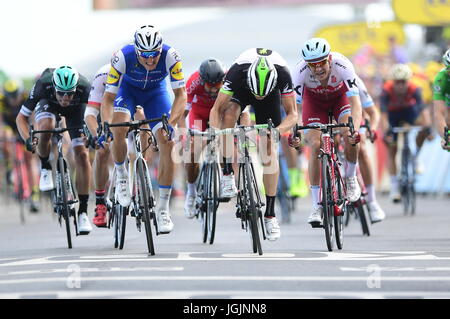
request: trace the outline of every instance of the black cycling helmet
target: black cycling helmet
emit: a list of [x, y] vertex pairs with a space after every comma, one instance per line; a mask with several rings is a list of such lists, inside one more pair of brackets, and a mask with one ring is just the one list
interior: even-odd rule
[[223, 64], [218, 59], [212, 58], [208, 58], [201, 63], [199, 70], [200, 77], [203, 82], [208, 83], [218, 83], [223, 81], [225, 74], [225, 70]]

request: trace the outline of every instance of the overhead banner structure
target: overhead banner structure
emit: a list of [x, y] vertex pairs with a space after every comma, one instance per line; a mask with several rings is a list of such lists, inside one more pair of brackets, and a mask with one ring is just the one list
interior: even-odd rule
[[401, 23], [390, 21], [388, 22], [376, 22], [372, 23], [362, 22], [327, 26], [320, 29], [313, 36], [327, 39], [331, 46], [332, 50], [339, 52], [347, 56], [351, 56], [357, 53], [365, 44], [370, 44], [377, 54], [387, 54], [390, 48], [389, 43], [389, 38], [395, 37], [397, 44], [405, 44], [405, 34]]
[[427, 26], [442, 26], [450, 24], [450, 0], [392, 0], [392, 8], [398, 20], [403, 23], [414, 24], [419, 24]]

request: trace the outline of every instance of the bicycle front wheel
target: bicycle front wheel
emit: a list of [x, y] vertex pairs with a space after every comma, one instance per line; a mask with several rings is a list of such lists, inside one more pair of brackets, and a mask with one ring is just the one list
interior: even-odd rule
[[59, 191], [56, 198], [57, 203], [55, 204], [59, 205], [60, 212], [62, 215], [65, 222], [66, 233], [67, 237], [68, 248], [71, 249], [72, 247], [72, 243], [70, 225], [70, 220], [69, 210], [70, 210], [68, 202], [68, 191], [66, 182], [66, 173], [64, 159], [59, 157], [58, 162], [58, 171], [59, 177], [57, 182], [58, 188], [59, 186]]
[[332, 184], [329, 168], [328, 157], [324, 155], [322, 158], [321, 183], [322, 198], [323, 216], [323, 225], [325, 232], [326, 241], [328, 250], [331, 251], [333, 250], [333, 222], [334, 212], [332, 199], [331, 182]]
[[114, 221], [115, 243], [115, 248], [123, 249], [125, 240], [126, 224], [126, 217], [128, 208], [122, 206], [117, 203], [115, 203], [112, 209], [113, 211], [114, 217]]
[[343, 233], [344, 229], [344, 215], [347, 214], [347, 205], [345, 201], [344, 189], [345, 189], [344, 183], [342, 178], [340, 172], [338, 165], [334, 163], [335, 176], [334, 177], [334, 189], [337, 193], [337, 198], [334, 198], [335, 203], [337, 201], [336, 205], [341, 202], [341, 211], [338, 216], [334, 211], [334, 204], [333, 207], [333, 211], [335, 231], [336, 243], [339, 250], [343, 248], [344, 237]]
[[214, 243], [216, 224], [216, 219], [219, 200], [218, 190], [219, 170], [219, 166], [215, 163], [210, 165], [209, 176], [208, 181], [208, 187], [207, 214], [207, 229], [208, 227], [207, 234], [209, 245]]
[[149, 198], [148, 183], [151, 182], [147, 180], [147, 172], [142, 158], [137, 160], [136, 172], [138, 179], [138, 193], [139, 207], [142, 211], [142, 217], [144, 221], [148, 251], [151, 255], [155, 255], [155, 252], [151, 227], [151, 216], [149, 202]]
[[249, 203], [247, 216], [250, 227], [252, 242], [253, 252], [261, 255], [263, 254], [259, 232], [258, 225], [258, 210], [256, 206], [256, 199], [257, 197], [255, 193], [257, 191], [254, 187], [255, 183], [253, 179], [252, 169], [250, 163], [246, 162], [244, 168], [246, 176], [244, 185], [248, 192], [248, 199]]

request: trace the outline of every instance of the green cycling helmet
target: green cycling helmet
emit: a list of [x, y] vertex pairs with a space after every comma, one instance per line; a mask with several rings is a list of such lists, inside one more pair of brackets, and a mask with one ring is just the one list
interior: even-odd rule
[[78, 83], [79, 75], [77, 71], [73, 68], [69, 66], [62, 66], [54, 70], [52, 79], [54, 87], [58, 91], [64, 91], [68, 92], [71, 91], [75, 91]]
[[260, 56], [251, 64], [247, 72], [247, 83], [250, 90], [253, 94], [260, 97], [264, 97], [271, 93], [271, 92], [275, 87], [277, 83], [277, 72], [273, 64], [265, 57]]

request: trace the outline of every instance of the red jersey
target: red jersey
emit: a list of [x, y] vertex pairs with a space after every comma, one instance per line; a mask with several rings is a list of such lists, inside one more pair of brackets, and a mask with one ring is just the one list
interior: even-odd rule
[[421, 91], [419, 87], [413, 83], [409, 81], [407, 84], [407, 91], [404, 96], [400, 96], [396, 95], [393, 88], [394, 84], [391, 79], [384, 84], [382, 93], [380, 97], [380, 103], [382, 112], [395, 112], [400, 111], [411, 108], [416, 106], [421, 108], [423, 103]]
[[213, 98], [205, 91], [204, 87], [201, 82], [199, 71], [197, 71], [191, 75], [188, 80], [186, 86], [187, 98], [188, 108], [193, 110], [197, 113], [209, 113], [215, 102], [215, 98]]

